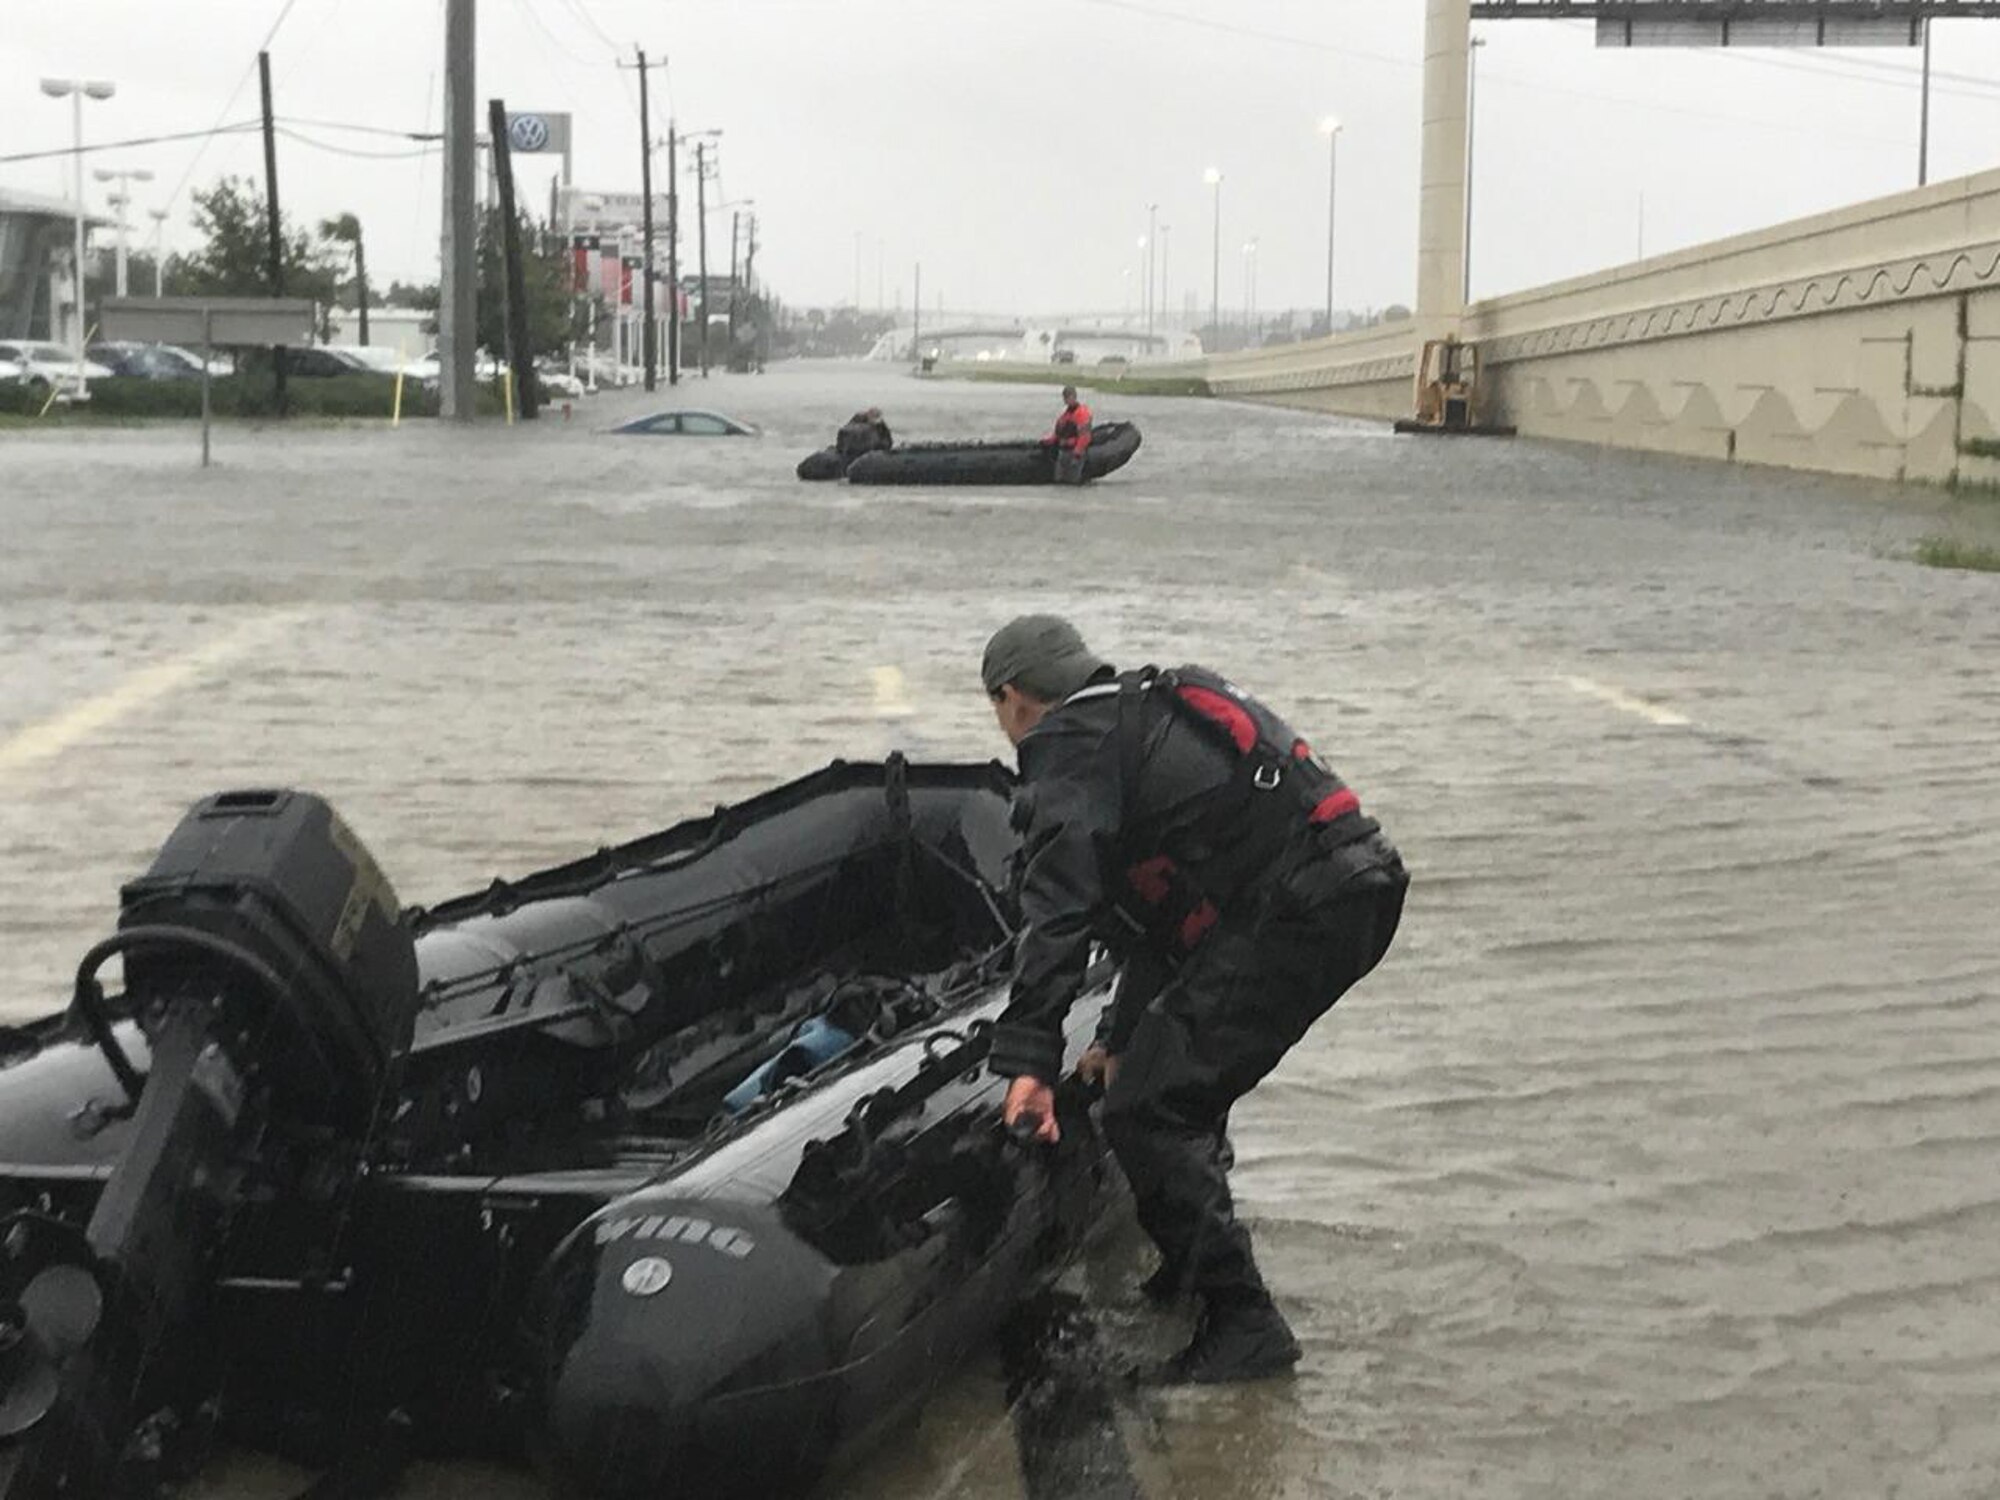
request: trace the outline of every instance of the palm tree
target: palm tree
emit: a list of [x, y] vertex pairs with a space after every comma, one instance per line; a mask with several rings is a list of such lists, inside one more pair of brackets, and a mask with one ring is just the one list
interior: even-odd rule
[[319, 235], [323, 240], [352, 246], [356, 295], [359, 312], [359, 344], [366, 347], [369, 343], [368, 297], [362, 229], [356, 215], [350, 212], [322, 220], [319, 226]]

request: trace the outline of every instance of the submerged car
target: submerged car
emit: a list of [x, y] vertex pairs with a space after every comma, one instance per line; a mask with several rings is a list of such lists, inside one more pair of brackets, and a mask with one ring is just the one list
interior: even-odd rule
[[657, 413], [627, 422], [611, 430], [616, 434], [624, 435], [713, 437], [718, 436], [758, 436], [758, 428], [715, 412], [703, 410], [681, 410]]

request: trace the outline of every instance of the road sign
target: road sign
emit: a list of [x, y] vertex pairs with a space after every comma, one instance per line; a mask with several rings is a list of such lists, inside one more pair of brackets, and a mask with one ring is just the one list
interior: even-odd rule
[[102, 337], [108, 340], [200, 346], [202, 353], [202, 466], [210, 463], [210, 390], [209, 353], [213, 347], [305, 345], [312, 342], [318, 308], [311, 299], [214, 296], [175, 298], [111, 298], [104, 301], [101, 315]]
[[105, 300], [102, 317], [102, 337], [107, 340], [184, 345], [253, 346], [302, 345], [313, 342], [317, 305], [309, 299], [216, 296], [168, 298], [114, 298]]

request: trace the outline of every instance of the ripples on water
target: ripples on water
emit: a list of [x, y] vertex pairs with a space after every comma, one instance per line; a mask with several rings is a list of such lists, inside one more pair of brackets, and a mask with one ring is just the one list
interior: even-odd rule
[[[411, 900], [430, 900], [695, 813], [826, 761], [911, 743], [940, 758], [1001, 754], [974, 672], [984, 635], [1021, 608], [1061, 608], [1121, 660], [1205, 658], [1294, 713], [1405, 847], [1417, 881], [1397, 951], [1236, 1115], [1240, 1192], [1309, 1356], [1295, 1384], [1124, 1404], [1119, 1427], [1151, 1496], [1975, 1496], [2000, 1492], [2000, 1058], [2000, 769], [2000, 582], [1897, 560], [1948, 500], [1865, 485], [1528, 444], [1426, 446], [1317, 416], [1104, 396], [1103, 415], [1137, 414], [1147, 445], [1125, 473], [1082, 494], [869, 492], [797, 485], [790, 466], [852, 408], [877, 399], [910, 437], [1023, 431], [1054, 410], [1044, 391], [916, 384], [875, 370], [829, 369], [689, 384], [688, 396], [768, 424], [755, 443], [609, 439], [586, 430], [639, 399], [600, 397], [566, 430], [222, 432], [219, 470], [200, 475], [187, 432], [0, 438], [0, 748], [156, 666], [268, 622], [225, 666], [129, 708], [53, 756], [0, 767], [0, 1003], [15, 1016], [57, 1005], [70, 963], [111, 922], [116, 894], [196, 794], [231, 783], [304, 782], [334, 797]], [[843, 1495], [1020, 1495], [998, 1370], [976, 1369]], [[1127, 1244], [1099, 1267], [1104, 1334], [1120, 1347], [1172, 1342], [1121, 1293], [1142, 1259]], [[1577, 677], [1690, 720], [1668, 728], [1569, 685]], [[912, 716], [881, 716], [872, 673], [897, 667]], [[491, 1493], [488, 1475], [429, 1472], [418, 1493]], [[270, 1494], [277, 1481], [245, 1459], [212, 1492]]]

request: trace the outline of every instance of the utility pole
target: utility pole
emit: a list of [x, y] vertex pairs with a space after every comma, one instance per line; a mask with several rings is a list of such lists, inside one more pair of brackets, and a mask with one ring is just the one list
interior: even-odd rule
[[1920, 138], [1919, 147], [1919, 186], [1926, 186], [1928, 179], [1928, 149], [1930, 118], [1931, 68], [1931, 20], [1927, 16], [1922, 22], [1922, 66]]
[[[266, 197], [268, 248], [268, 279], [273, 297], [282, 297], [284, 291], [281, 228], [276, 162], [274, 125], [269, 54], [260, 50], [258, 57], [262, 111], [262, 127], [266, 177]], [[280, 418], [287, 413], [286, 362], [287, 351], [283, 346], [273, 349], [275, 407]]]
[[732, 220], [730, 285], [727, 309], [728, 346], [727, 359], [734, 359], [737, 336], [738, 306], [739, 243], [741, 219], [741, 209], [732, 210]]
[[504, 303], [507, 355], [512, 374], [513, 397], [522, 420], [534, 420], [538, 411], [533, 355], [529, 340], [523, 263], [504, 102], [497, 98], [489, 101], [489, 125], [492, 141], [493, 162], [501, 219], [504, 263]]
[[648, 76], [649, 68], [665, 66], [665, 59], [649, 64], [643, 51], [635, 47], [635, 67], [639, 76], [640, 115], [642, 151], [642, 296], [644, 389], [652, 392], [657, 386], [657, 321], [656, 317], [653, 255], [654, 235]]
[[675, 123], [670, 120], [667, 140], [668, 148], [668, 276], [669, 280], [668, 355], [668, 378], [670, 386], [677, 386], [680, 378], [682, 326], [680, 301], [681, 293], [678, 254], [678, 212], [677, 133]]
[[921, 339], [921, 262], [917, 261], [914, 268], [913, 320], [913, 355], [921, 369], [922, 358]]
[[[755, 297], [755, 281], [754, 264], [757, 245], [757, 218], [754, 212], [747, 216], [744, 273], [745, 291]], [[763, 373], [763, 347], [761, 339], [762, 323], [754, 320], [751, 332], [751, 364], [758, 373]]]
[[1462, 301], [1469, 304], [1473, 235], [1474, 155], [1476, 131], [1476, 85], [1478, 52], [1486, 45], [1485, 38], [1473, 37], [1468, 41], [1468, 77], [1466, 123], [1464, 216], [1465, 222], [1462, 291]]
[[706, 253], [706, 228], [705, 187], [708, 171], [708, 152], [711, 148], [710, 142], [703, 140], [696, 143], [698, 239], [699, 314], [700, 318], [699, 339], [700, 373], [705, 380], [709, 374], [709, 324], [708, 275]]
[[446, 0], [445, 65], [443, 120], [441, 270], [439, 324], [441, 413], [445, 418], [468, 421], [475, 415], [474, 350], [476, 339], [476, 117], [474, 95], [475, 0]]

